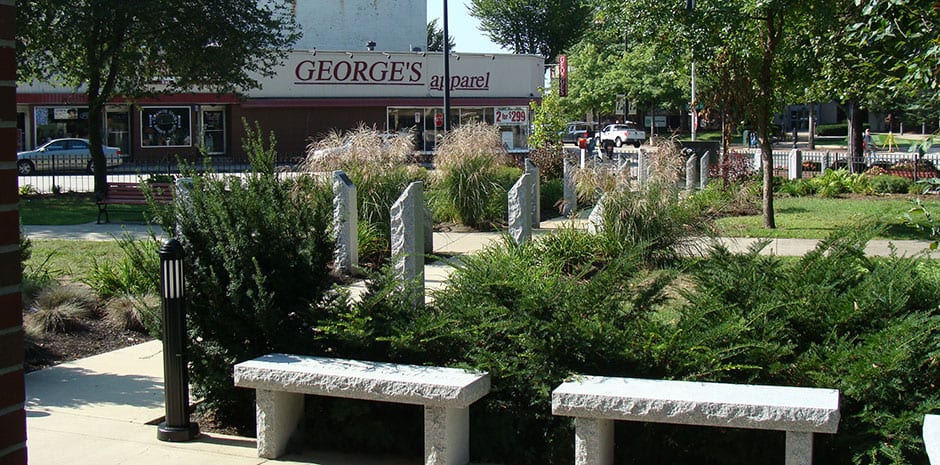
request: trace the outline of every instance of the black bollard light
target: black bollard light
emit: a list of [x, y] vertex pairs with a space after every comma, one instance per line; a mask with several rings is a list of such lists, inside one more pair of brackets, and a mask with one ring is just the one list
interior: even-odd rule
[[185, 348], [186, 333], [185, 328], [184, 280], [183, 271], [183, 251], [181, 243], [175, 239], [169, 239], [159, 250], [161, 262], [161, 283], [163, 315], [163, 347], [164, 363], [165, 421], [158, 425], [158, 441], [183, 442], [191, 440], [199, 435], [199, 424], [189, 421], [189, 396], [187, 358]]

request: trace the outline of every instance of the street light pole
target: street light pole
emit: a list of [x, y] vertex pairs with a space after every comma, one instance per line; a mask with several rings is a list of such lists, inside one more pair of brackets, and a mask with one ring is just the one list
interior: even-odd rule
[[444, 69], [443, 98], [444, 113], [443, 118], [443, 130], [446, 134], [450, 127], [450, 77], [449, 56], [450, 52], [448, 26], [448, 0], [443, 0], [443, 53], [444, 57], [443, 65]]
[[[691, 91], [690, 114], [691, 140], [695, 141], [696, 137], [698, 122], [696, 107], [696, 86], [695, 73], [694, 50], [694, 45], [691, 49], [691, 54], [690, 58], [691, 64]], [[690, 15], [690, 18], [695, 6], [695, 0], [686, 0], [686, 8]]]

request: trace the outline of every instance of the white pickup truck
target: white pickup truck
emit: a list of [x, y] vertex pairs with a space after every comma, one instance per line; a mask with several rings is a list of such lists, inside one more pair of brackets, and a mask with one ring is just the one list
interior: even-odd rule
[[639, 148], [646, 138], [645, 131], [636, 128], [634, 124], [630, 122], [625, 123], [609, 124], [599, 133], [601, 143], [608, 140], [613, 141], [616, 147], [620, 147], [625, 144], [631, 144]]

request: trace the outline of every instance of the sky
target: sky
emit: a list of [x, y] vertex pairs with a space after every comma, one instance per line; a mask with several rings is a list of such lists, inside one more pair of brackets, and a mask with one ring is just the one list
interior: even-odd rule
[[482, 32], [478, 30], [479, 21], [469, 15], [466, 4], [469, 0], [428, 0], [427, 7], [428, 22], [434, 18], [438, 18], [438, 25], [443, 28], [443, 2], [448, 1], [448, 34], [454, 38], [456, 46], [454, 51], [472, 53], [511, 53], [507, 50], [502, 49], [494, 43]]

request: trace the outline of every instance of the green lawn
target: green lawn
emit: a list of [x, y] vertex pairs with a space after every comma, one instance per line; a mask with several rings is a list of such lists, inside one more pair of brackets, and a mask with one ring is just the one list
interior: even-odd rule
[[[37, 195], [21, 196], [20, 207], [21, 224], [38, 225], [65, 225], [82, 224], [96, 221], [98, 209], [95, 203], [93, 194]], [[110, 221], [116, 223], [145, 223], [147, 207], [132, 205], [109, 205]]]
[[[740, 237], [802, 238], [821, 239], [841, 227], [868, 221], [884, 225], [888, 228], [881, 238], [894, 239], [926, 239], [921, 233], [902, 224], [901, 216], [912, 207], [908, 196], [870, 197], [852, 198], [775, 197], [775, 216], [777, 228], [772, 230], [764, 229], [762, 215], [720, 218], [717, 224], [722, 235]], [[54, 196], [48, 195], [22, 197], [20, 206], [21, 222], [25, 224], [42, 225], [56, 225], [81, 224], [96, 221], [97, 209], [91, 194]], [[146, 206], [111, 205], [111, 222], [122, 223], [144, 223], [147, 217]], [[923, 204], [932, 212], [940, 215], [940, 200], [926, 199]]]
[[[776, 229], [764, 229], [762, 215], [729, 217], [719, 219], [717, 223], [721, 235], [741, 237], [798, 238], [820, 239], [824, 238], [841, 227], [864, 223], [872, 223], [886, 226], [887, 230], [878, 238], [899, 240], [906, 239], [927, 239], [921, 232], [904, 225], [901, 216], [913, 206], [907, 196], [880, 197], [876, 196], [853, 198], [778, 197], [774, 199]], [[930, 199], [923, 202], [926, 208], [933, 213], [940, 213], [940, 200]]]
[[93, 260], [101, 262], [115, 262], [123, 258], [124, 254], [117, 241], [87, 241], [65, 240], [31, 240], [31, 258], [26, 262], [27, 274], [32, 273], [45, 272], [54, 277], [66, 277], [70, 279], [77, 279], [87, 275], [88, 271], [92, 268]]

